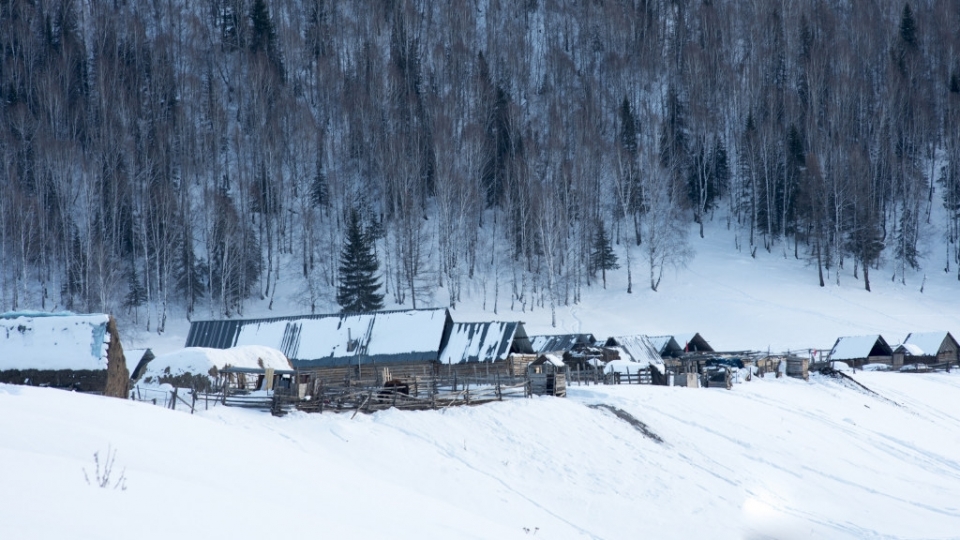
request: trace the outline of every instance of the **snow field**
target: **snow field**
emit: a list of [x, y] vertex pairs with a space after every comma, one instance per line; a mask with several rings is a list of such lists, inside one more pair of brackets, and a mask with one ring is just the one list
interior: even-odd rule
[[[854, 377], [881, 395], [875, 396], [833, 379], [813, 375], [810, 381], [767, 378], [734, 386], [733, 391], [642, 386], [572, 386], [569, 399], [537, 398], [423, 412], [386, 411], [370, 415], [294, 413], [280, 419], [258, 411], [219, 407], [193, 415], [148, 405], [53, 390], [0, 385], [0, 538], [169, 538], [171, 534], [241, 538], [273, 537], [281, 530], [333, 538], [594, 538], [960, 538], [960, 411], [954, 412], [960, 374], [857, 373]], [[116, 451], [115, 478], [124, 467], [127, 490], [102, 489], [86, 484], [83, 472], [93, 473], [93, 452], [106, 453], [108, 446]], [[585, 406], [601, 403], [621, 408], [664, 440], [656, 442], [610, 412]]]

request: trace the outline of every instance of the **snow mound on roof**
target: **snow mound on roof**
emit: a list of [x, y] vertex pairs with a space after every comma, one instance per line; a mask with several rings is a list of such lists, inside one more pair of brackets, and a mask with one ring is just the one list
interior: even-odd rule
[[76, 315], [68, 312], [54, 313], [32, 312], [12, 312], [0, 315], [0, 371], [14, 369], [65, 370], [103, 370], [107, 368], [106, 350], [109, 339], [105, 329], [110, 316], [103, 314]]
[[946, 331], [934, 332], [911, 333], [907, 338], [903, 344], [905, 347], [909, 345], [918, 348], [920, 352], [915, 352], [911, 349], [907, 350], [913, 355], [923, 355], [936, 356], [938, 353], [942, 344], [947, 337]]
[[619, 359], [621, 360], [612, 360], [606, 363], [605, 370], [606, 373], [636, 374], [640, 370], [650, 367], [650, 364], [646, 362], [636, 362], [629, 360]]
[[272, 368], [276, 370], [292, 370], [290, 362], [280, 351], [269, 347], [253, 345], [248, 345], [226, 349], [219, 349], [192, 347], [158, 356], [149, 364], [144, 377], [175, 376], [189, 374], [207, 374], [212, 376], [225, 367], [252, 368]]
[[925, 355], [924, 349], [920, 346], [913, 343], [904, 343], [899, 346], [907, 353], [912, 356], [921, 356]]

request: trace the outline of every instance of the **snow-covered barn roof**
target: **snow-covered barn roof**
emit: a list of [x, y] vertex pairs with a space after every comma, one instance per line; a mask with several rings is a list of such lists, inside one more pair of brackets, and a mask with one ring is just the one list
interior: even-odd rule
[[619, 347], [629, 358], [629, 360], [643, 364], [662, 364], [663, 360], [659, 352], [658, 344], [653, 342], [648, 336], [640, 335], [632, 336], [619, 336], [611, 337], [606, 341], [605, 346], [610, 347]]
[[276, 348], [283, 352], [296, 367], [321, 367], [378, 362], [403, 362], [436, 361], [443, 341], [444, 331], [451, 323], [447, 309], [389, 311], [353, 314], [311, 315], [248, 320], [196, 321], [192, 323], [186, 345], [217, 348], [245, 345], [263, 345]]
[[892, 355], [892, 350], [881, 335], [868, 335], [864, 336], [848, 336], [838, 338], [829, 356], [830, 361], [842, 361], [867, 358], [873, 356], [888, 356]]
[[28, 312], [8, 312], [0, 315], [0, 371], [15, 369], [62, 370], [107, 370], [107, 348], [110, 338], [107, 332], [108, 314], [88, 314]]
[[904, 341], [903, 345], [911, 345], [919, 349], [920, 352], [915, 352], [908, 350], [912, 355], [919, 356], [936, 356], [945, 342], [949, 340], [953, 341], [955, 348], [957, 342], [949, 332], [944, 331], [934, 332], [910, 333]]
[[578, 345], [582, 345], [591, 346], [595, 341], [595, 337], [591, 334], [565, 334], [563, 335], [545, 335], [531, 336], [530, 339], [533, 351], [537, 353], [569, 351]]
[[189, 347], [156, 357], [148, 364], [144, 377], [177, 376], [186, 374], [197, 375], [212, 375], [227, 367], [261, 369], [271, 368], [278, 371], [289, 371], [293, 369], [286, 356], [279, 350], [264, 346], [249, 345], [223, 349]]
[[439, 358], [441, 363], [490, 362], [506, 359], [510, 353], [534, 354], [522, 322], [477, 322], [471, 323], [454, 323]]

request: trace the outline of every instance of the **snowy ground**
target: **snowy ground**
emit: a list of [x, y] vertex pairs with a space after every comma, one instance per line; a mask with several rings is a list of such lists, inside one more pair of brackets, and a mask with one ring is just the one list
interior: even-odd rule
[[[858, 373], [854, 376], [880, 396], [816, 375], [809, 381], [767, 378], [737, 385], [731, 391], [641, 386], [574, 386], [569, 399], [537, 398], [427, 412], [387, 411], [370, 415], [294, 413], [280, 419], [258, 411], [219, 407], [193, 415], [145, 404], [44, 389], [0, 385], [0, 538], [261, 538], [277, 537], [372, 538], [383, 535], [393, 538], [960, 538], [960, 410], [956, 408], [960, 374]], [[92, 455], [109, 449], [117, 451], [109, 488], [88, 485], [97, 476]], [[589, 408], [592, 403], [621, 408], [663, 440], [659, 443], [608, 410]], [[112, 489], [122, 470], [126, 489]]]

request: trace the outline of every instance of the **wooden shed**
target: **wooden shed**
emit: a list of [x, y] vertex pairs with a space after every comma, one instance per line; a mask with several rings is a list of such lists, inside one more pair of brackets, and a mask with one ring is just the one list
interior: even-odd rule
[[560, 397], [566, 397], [566, 386], [567, 366], [559, 355], [548, 353], [541, 355], [534, 361], [527, 366], [527, 375], [529, 382], [531, 395], [548, 395]]
[[838, 338], [833, 347], [828, 357], [828, 361], [838, 361], [846, 363], [854, 368], [861, 367], [867, 363], [892, 365], [893, 351], [881, 335], [867, 335], [863, 336], [850, 336]]
[[943, 331], [939, 332], [913, 333], [908, 335], [904, 342], [896, 347], [893, 352], [893, 360], [892, 367], [896, 369], [909, 364], [921, 364], [933, 365], [937, 364], [956, 365], [959, 359], [958, 354], [960, 346], [949, 332]]

